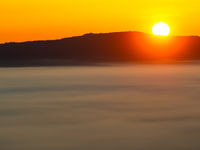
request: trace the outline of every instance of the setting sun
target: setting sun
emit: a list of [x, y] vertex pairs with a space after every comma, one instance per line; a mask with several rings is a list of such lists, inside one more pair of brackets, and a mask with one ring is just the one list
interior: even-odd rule
[[154, 35], [167, 36], [168, 36], [170, 31], [170, 27], [165, 23], [164, 22], [160, 22], [158, 23], [157, 23], [153, 26], [152, 31]]

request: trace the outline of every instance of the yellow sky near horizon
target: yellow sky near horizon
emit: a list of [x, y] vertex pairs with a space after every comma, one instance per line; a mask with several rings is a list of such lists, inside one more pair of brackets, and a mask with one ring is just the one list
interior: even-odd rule
[[200, 8], [200, 1], [198, 0], [183, 1], [179, 0], [142, 0], [140, 1], [128, 0], [58, 0], [0, 0], [0, 15], [1, 19], [0, 28], [0, 42], [20, 41], [41, 40], [54, 39], [72, 36], [80, 35], [91, 32], [97, 33], [102, 32], [138, 31], [151, 33], [151, 29], [154, 23], [162, 21], [168, 23], [171, 29], [171, 35], [200, 35]]

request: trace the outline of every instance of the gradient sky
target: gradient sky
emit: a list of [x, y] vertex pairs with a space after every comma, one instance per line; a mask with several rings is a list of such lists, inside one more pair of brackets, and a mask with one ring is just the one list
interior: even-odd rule
[[85, 34], [83, 33], [93, 32], [97, 33], [102, 32], [134, 31], [140, 31], [150, 33], [154, 23], [162, 21], [168, 23], [171, 28], [171, 35], [200, 35], [200, 9], [199, 11], [200, 4], [200, 0], [191, 0], [187, 1], [177, 0], [143, 0], [139, 1], [129, 0], [0, 0], [0, 15], [1, 19], [0, 28], [0, 42], [39, 40], [54, 39]]

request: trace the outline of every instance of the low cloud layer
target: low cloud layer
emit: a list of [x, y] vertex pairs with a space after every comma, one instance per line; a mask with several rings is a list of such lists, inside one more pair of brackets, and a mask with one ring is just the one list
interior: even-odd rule
[[41, 68], [1, 69], [0, 79], [1, 83], [0, 88], [0, 149], [5, 150], [67, 150], [100, 150], [104, 149], [117, 150], [174, 150], [199, 150], [200, 126], [199, 94], [200, 90], [200, 68], [197, 64], [192, 66], [186, 65], [134, 65], [136, 66], [91, 67]]

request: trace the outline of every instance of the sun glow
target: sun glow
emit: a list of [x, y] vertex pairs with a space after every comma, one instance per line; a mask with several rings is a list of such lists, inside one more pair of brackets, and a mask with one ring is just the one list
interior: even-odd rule
[[168, 36], [170, 32], [170, 28], [167, 24], [163, 22], [158, 22], [160, 23], [157, 23], [153, 26], [152, 31], [154, 35], [167, 36]]

